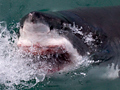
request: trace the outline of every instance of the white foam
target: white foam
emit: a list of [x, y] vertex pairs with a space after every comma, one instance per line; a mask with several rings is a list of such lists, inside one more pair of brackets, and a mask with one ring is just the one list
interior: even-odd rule
[[102, 76], [101, 74], [101, 78], [107, 79], [105, 78], [110, 79], [115, 79], [119, 77], [119, 73], [120, 69], [119, 69], [117, 64], [116, 67], [114, 63], [111, 64], [113, 65], [107, 65], [109, 66], [105, 69], [106, 71]]
[[92, 68], [88, 71], [88, 75], [90, 79], [91, 76], [91, 78], [95, 78], [106, 79], [113, 80], [119, 78], [119, 73], [120, 69], [119, 69], [117, 64], [116, 66], [113, 62], [112, 65], [104, 66], [96, 66]]
[[89, 34], [83, 33], [82, 29], [83, 29], [82, 25], [80, 28], [77, 27], [75, 23], [74, 22], [72, 27], [71, 24], [66, 25], [65, 23], [64, 26], [65, 27], [69, 27], [72, 31], [72, 32], [76, 34], [76, 33], [82, 36], [82, 38], [84, 42], [85, 43], [90, 46], [91, 45], [95, 45], [92, 43], [96, 40], [93, 38], [93, 33], [91, 32], [87, 33]]
[[[38, 67], [41, 62], [35, 63], [32, 62], [34, 61], [30, 58], [26, 57], [26, 53], [25, 55], [21, 52], [24, 52], [20, 49], [18, 49], [17, 44], [20, 44], [21, 42], [28, 46], [33, 45], [33, 42], [41, 42], [41, 45], [63, 45], [66, 49], [72, 56], [71, 58], [73, 61], [73, 65], [69, 65], [59, 72], [70, 71], [79, 68], [80, 65], [89, 66], [88, 57], [84, 57], [78, 54], [77, 50], [73, 48], [72, 44], [65, 38], [60, 36], [56, 33], [56, 30], [51, 31], [51, 33], [47, 33], [43, 35], [38, 34], [39, 37], [34, 36], [36, 35], [36, 34], [32, 32], [31, 33], [26, 35], [24, 32], [23, 37], [20, 37], [19, 41], [17, 37], [17, 36], [14, 32], [14, 30], [12, 36], [8, 31], [6, 22], [0, 22], [0, 58], [0, 84], [4, 84], [6, 86], [14, 88], [14, 85], [17, 85], [22, 84], [23, 86], [32, 87], [38, 83], [44, 80], [47, 72], [46, 70], [51, 67], [47, 66], [45, 66], [45, 63], [41, 63], [44, 65], [44, 68], [38, 69]], [[35, 79], [36, 82], [34, 83], [25, 83], [28, 81], [33, 79]], [[11, 37], [14, 42], [13, 44], [10, 40]], [[16, 24], [15, 27], [18, 27], [19, 25], [20, 24]], [[10, 30], [13, 30], [13, 26], [12, 29]], [[33, 35], [30, 35], [31, 34]], [[22, 82], [23, 81], [25, 82]]]
[[[17, 35], [14, 33], [11, 35], [7, 29], [7, 25], [6, 22], [2, 22], [4, 21], [0, 22], [0, 84], [4, 84], [7, 87], [13, 88], [15, 83], [15, 85], [17, 85], [22, 84], [29, 87], [32, 85], [31, 84], [27, 84], [20, 81], [24, 80], [22, 81], [28, 81], [32, 79], [36, 79], [36, 83], [32, 84], [33, 85], [35, 85], [38, 81], [38, 80], [40, 81], [38, 82], [43, 81], [45, 77], [46, 73], [41, 70], [38, 70], [34, 68], [34, 63], [30, 68], [29, 63], [33, 62], [32, 61], [30, 58], [25, 58], [23, 54], [20, 52], [22, 51], [17, 48], [17, 41], [16, 43], [17, 39]], [[11, 36], [13, 41], [14, 40], [15, 43], [12, 43], [10, 40]], [[36, 74], [40, 74], [39, 77], [40, 78], [37, 78]]]

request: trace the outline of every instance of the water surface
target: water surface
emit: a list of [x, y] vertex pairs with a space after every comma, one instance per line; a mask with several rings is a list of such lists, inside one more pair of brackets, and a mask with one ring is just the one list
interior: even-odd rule
[[120, 81], [118, 77], [118, 72], [119, 70], [116, 66], [116, 70], [114, 70], [114, 66], [113, 64], [111, 68], [106, 67], [102, 67], [102, 68], [97, 66], [93, 67], [90, 65], [86, 67], [87, 66], [81, 66], [81, 68], [79, 68], [73, 71], [66, 73], [61, 73], [54, 75], [49, 76], [45, 76], [42, 72], [43, 71], [38, 71], [34, 69], [27, 66], [27, 64], [31, 62], [31, 59], [25, 59], [27, 58], [21, 59], [21, 57], [25, 57], [20, 53], [16, 45], [17, 40], [17, 36], [15, 32], [18, 32], [19, 28], [19, 22], [22, 17], [26, 14], [32, 11], [56, 11], [60, 10], [76, 8], [81, 6], [82, 7], [86, 6], [89, 7], [93, 6], [96, 7], [109, 6], [120, 5], [120, 1], [118, 0], [22, 0], [0, 0], [0, 50], [0, 89], [3, 90], [7, 89], [10, 90], [114, 90], [119, 90], [120, 88]]

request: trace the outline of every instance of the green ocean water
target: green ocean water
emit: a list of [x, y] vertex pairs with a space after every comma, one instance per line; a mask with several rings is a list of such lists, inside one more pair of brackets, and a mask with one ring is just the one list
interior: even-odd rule
[[[120, 90], [120, 79], [118, 78], [114, 78], [114, 74], [115, 72], [107, 72], [107, 71], [107, 69], [101, 68], [99, 70], [99, 67], [93, 68], [91, 70], [91, 67], [86, 69], [86, 68], [83, 67], [83, 69], [78, 69], [72, 72], [66, 73], [68, 74], [61, 75], [47, 76], [43, 81], [38, 83], [34, 86], [30, 88], [26, 86], [27, 87], [20, 85], [14, 85], [17, 90]], [[120, 5], [120, 0], [0, 0], [0, 21], [4, 21], [7, 22], [8, 28], [13, 24], [18, 23], [23, 16], [28, 13], [32, 11], [57, 11], [61, 10], [70, 9], [78, 7], [94, 7], [111, 6]], [[0, 85], [0, 90], [4, 90], [5, 85]], [[34, 80], [27, 83], [32, 82], [34, 83]], [[106, 72], [108, 73], [106, 74], [103, 73]], [[7, 88], [11, 90], [13, 89]]]

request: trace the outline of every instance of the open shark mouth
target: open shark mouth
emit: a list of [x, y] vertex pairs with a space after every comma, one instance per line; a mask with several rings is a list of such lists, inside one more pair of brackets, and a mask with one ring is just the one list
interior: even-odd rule
[[47, 73], [52, 73], [62, 70], [64, 67], [69, 65], [73, 63], [71, 59], [71, 57], [70, 53], [67, 52], [65, 48], [66, 47], [61, 46], [63, 45], [58, 46], [60, 45], [56, 45], [50, 46], [52, 45], [48, 46], [42, 46], [38, 45], [28, 46], [17, 45], [20, 47], [21, 47], [24, 52], [25, 53], [29, 53], [28, 58], [30, 54], [30, 56], [33, 60], [33, 63], [39, 63], [39, 62], [43, 63], [41, 62], [45, 63], [44, 65], [40, 64], [36, 67], [39, 69], [43, 68], [47, 66], [48, 68], [46, 69]]
[[21, 20], [20, 35], [17, 45], [18, 45], [18, 47], [22, 48], [22, 49], [25, 53], [29, 53], [28, 57], [31, 57], [33, 59], [33, 63], [38, 63], [42, 62], [46, 64], [43, 65], [43, 64], [38, 65], [37, 69], [43, 68], [47, 66], [48, 66], [48, 69], [45, 70], [49, 73], [51, 73], [65, 69], [66, 69], [67, 65], [68, 67], [72, 67], [70, 66], [75, 64], [72, 64], [77, 62], [76, 59], [77, 58], [80, 56], [77, 51], [73, 46], [73, 45], [69, 40], [69, 39], [65, 37], [66, 36], [60, 34], [59, 29], [50, 28], [50, 26], [47, 22], [44, 17], [35, 12], [32, 12], [27, 15], [29, 16], [24, 16], [26, 17], [22, 19], [24, 20]]

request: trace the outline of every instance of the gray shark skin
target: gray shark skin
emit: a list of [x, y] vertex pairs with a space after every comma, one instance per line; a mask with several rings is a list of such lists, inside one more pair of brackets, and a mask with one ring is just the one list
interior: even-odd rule
[[[120, 45], [120, 6], [115, 6], [111, 7], [82, 7], [70, 10], [59, 11], [53, 12], [43, 12], [35, 11], [31, 12], [23, 17], [20, 22], [20, 27], [21, 29], [24, 27], [25, 21], [34, 23], [32, 24], [41, 23], [48, 26], [50, 29], [51, 32], [54, 28], [58, 34], [62, 37], [64, 37], [68, 40], [70, 41], [73, 46], [81, 56], [87, 55], [87, 52], [91, 53], [88, 55], [92, 60], [96, 61], [100, 60], [99, 61], [98, 65], [101, 62], [107, 62], [112, 63], [119, 64], [118, 60], [120, 53], [120, 49], [119, 51]], [[85, 36], [86, 36], [90, 35], [90, 33], [93, 40], [89, 43], [85, 42]], [[77, 32], [70, 28], [74, 26], [76, 26], [79, 29], [78, 31]], [[79, 31], [82, 32], [82, 34], [79, 33]], [[70, 24], [71, 26], [71, 27], [69, 26]], [[80, 29], [79, 28], [83, 27]]]

